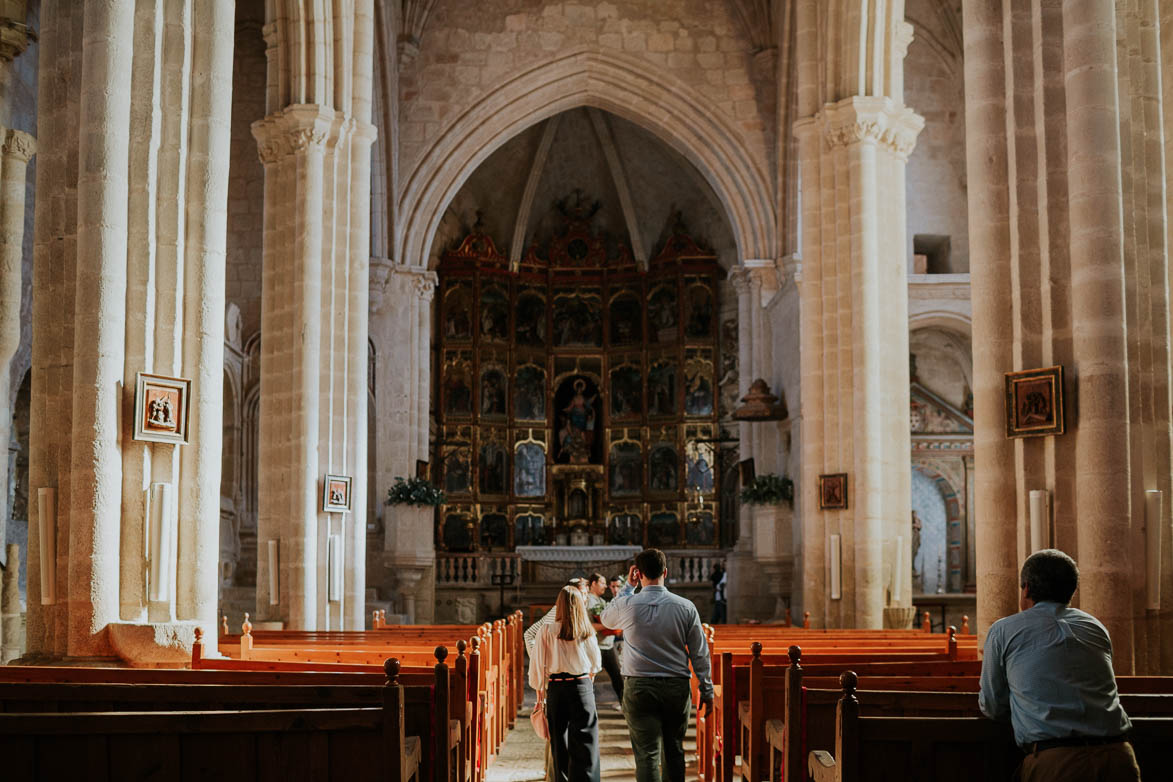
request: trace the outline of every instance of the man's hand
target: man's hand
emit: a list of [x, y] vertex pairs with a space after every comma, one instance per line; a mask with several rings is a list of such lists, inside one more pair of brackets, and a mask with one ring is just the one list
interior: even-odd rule
[[629, 569], [627, 577], [627, 583], [635, 587], [639, 586], [641, 574], [637, 567], [633, 564]]
[[701, 716], [706, 718], [711, 714], [714, 701], [713, 696], [709, 694], [708, 698], [704, 697], [701, 698], [700, 709]]

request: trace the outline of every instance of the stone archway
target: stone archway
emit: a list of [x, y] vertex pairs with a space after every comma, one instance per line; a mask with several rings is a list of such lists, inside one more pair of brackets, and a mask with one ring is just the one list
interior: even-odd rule
[[431, 255], [431, 244], [447, 206], [470, 175], [496, 148], [529, 126], [561, 112], [584, 105], [609, 111], [644, 127], [680, 153], [700, 171], [724, 207], [736, 241], [740, 258], [774, 258], [777, 253], [777, 237], [773, 194], [763, 164], [741, 143], [739, 131], [716, 107], [687, 84], [668, 74], [658, 73], [646, 61], [608, 52], [580, 50], [518, 74], [482, 99], [442, 133], [406, 181], [400, 203], [401, 223], [396, 227], [395, 256], [400, 264], [424, 266]]
[[[964, 548], [967, 537], [962, 510], [964, 506], [963, 499], [949, 478], [935, 466], [927, 462], [914, 460], [912, 466], [914, 473], [918, 473], [934, 485], [944, 505], [943, 554], [943, 568], [944, 588], [946, 592], [960, 592], [966, 581]], [[936, 576], [927, 572], [932, 563], [925, 562], [925, 591], [936, 585]], [[915, 484], [912, 511], [918, 511]], [[927, 536], [928, 529], [921, 532]], [[918, 564], [914, 560], [913, 567]]]

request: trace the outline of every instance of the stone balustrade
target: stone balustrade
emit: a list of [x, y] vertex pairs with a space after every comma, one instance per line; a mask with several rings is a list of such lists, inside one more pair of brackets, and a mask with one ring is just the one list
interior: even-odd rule
[[516, 587], [521, 583], [520, 557], [516, 554], [506, 553], [441, 554], [437, 554], [436, 567], [436, 583], [440, 586], [460, 586], [473, 587], [500, 586], [494, 582], [493, 575], [513, 575], [513, 580], [508, 586]]

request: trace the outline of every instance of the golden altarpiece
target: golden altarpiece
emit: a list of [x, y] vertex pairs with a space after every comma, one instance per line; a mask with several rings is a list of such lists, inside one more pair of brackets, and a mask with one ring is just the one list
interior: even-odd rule
[[717, 435], [718, 285], [724, 274], [713, 254], [703, 249], [678, 225], [645, 270], [638, 268], [628, 246], [591, 230], [589, 211], [561, 204], [565, 228], [542, 249], [530, 247], [516, 269], [478, 228], [441, 259], [435, 347], [437, 436], [433, 454], [434, 474], [449, 498], [437, 517], [437, 547], [444, 551], [504, 550], [537, 545], [629, 545], [671, 547], [712, 547], [717, 544], [719, 475], [714, 444]]

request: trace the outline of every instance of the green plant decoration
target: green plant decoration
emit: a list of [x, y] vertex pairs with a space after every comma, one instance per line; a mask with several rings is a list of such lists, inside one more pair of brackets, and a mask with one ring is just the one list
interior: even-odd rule
[[426, 479], [415, 477], [409, 478], [397, 477], [393, 486], [388, 490], [387, 505], [403, 504], [418, 506], [440, 506], [446, 502], [445, 494]]
[[793, 506], [793, 482], [789, 477], [772, 474], [763, 474], [755, 477], [753, 481], [741, 491], [740, 498], [742, 503], [753, 505], [776, 505], [784, 501]]

